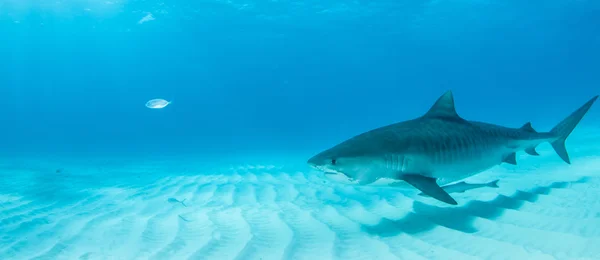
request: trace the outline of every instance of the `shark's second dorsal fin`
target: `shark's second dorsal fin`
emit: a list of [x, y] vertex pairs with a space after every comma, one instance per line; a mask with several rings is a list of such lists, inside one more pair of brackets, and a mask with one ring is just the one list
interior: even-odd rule
[[524, 131], [533, 133], [537, 133], [537, 131], [533, 129], [533, 128], [530, 122], [528, 122], [524, 124], [520, 129]]
[[438, 117], [443, 118], [462, 119], [457, 113], [455, 109], [454, 100], [453, 96], [451, 91], [449, 90], [440, 97], [423, 117]]

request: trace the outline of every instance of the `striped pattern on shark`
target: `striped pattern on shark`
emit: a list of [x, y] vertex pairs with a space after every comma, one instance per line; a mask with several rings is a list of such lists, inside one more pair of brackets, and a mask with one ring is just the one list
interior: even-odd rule
[[426, 114], [420, 117], [382, 127], [360, 134], [317, 154], [308, 160], [309, 165], [326, 173], [341, 174], [360, 185], [370, 184], [380, 179], [389, 179], [406, 182], [429, 196], [446, 203], [454, 205], [458, 204], [440, 185], [451, 183], [477, 174], [502, 163], [516, 164], [516, 151], [524, 151], [531, 155], [538, 155], [535, 147], [544, 142], [549, 142], [562, 160], [571, 163], [565, 145], [565, 141], [599, 96], [594, 97], [558, 124], [548, 132], [536, 132], [528, 122], [519, 128], [511, 128], [488, 123], [465, 120], [457, 114], [454, 103], [454, 99], [451, 91], [447, 91], [435, 103]]

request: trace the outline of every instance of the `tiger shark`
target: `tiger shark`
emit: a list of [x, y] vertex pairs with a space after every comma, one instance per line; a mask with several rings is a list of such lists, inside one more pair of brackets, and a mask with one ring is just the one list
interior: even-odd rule
[[530, 155], [537, 156], [536, 146], [544, 142], [549, 142], [560, 158], [567, 163], [571, 163], [565, 145], [565, 141], [599, 96], [594, 97], [558, 124], [548, 132], [536, 132], [529, 121], [519, 128], [512, 128], [488, 123], [466, 120], [459, 116], [456, 111], [452, 91], [446, 91], [425, 114], [417, 118], [377, 128], [353, 137], [315, 155], [307, 161], [310, 166], [327, 174], [341, 174], [357, 185], [368, 185], [380, 179], [389, 179], [396, 181], [390, 186], [395, 186], [399, 183], [406, 183], [433, 198], [452, 205], [459, 204], [440, 185], [451, 183], [480, 173], [502, 163], [516, 165], [516, 152], [523, 151]]

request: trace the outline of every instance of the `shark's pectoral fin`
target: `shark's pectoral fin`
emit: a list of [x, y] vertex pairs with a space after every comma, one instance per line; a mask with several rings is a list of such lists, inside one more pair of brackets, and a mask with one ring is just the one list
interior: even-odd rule
[[458, 204], [451, 196], [438, 185], [435, 178], [428, 177], [420, 175], [412, 174], [402, 175], [401, 179], [412, 185], [414, 187], [421, 191], [425, 194], [436, 199], [449, 204], [454, 205]]
[[516, 153], [512, 152], [514, 153], [511, 153], [504, 158], [502, 162], [507, 163], [514, 165], [518, 164], [517, 163], [516, 160]]

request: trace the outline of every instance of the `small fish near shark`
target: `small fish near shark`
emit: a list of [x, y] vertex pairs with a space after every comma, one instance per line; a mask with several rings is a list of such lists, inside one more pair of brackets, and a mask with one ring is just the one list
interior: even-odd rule
[[529, 122], [518, 128], [514, 128], [464, 119], [457, 114], [452, 91], [446, 91], [425, 114], [417, 118], [377, 128], [355, 136], [313, 156], [306, 162], [312, 167], [327, 174], [341, 175], [359, 185], [367, 185], [383, 179], [396, 181], [389, 186], [397, 186], [407, 183], [427, 195], [445, 203], [453, 205], [459, 204], [440, 185], [448, 184], [480, 173], [502, 163], [506, 163], [516, 165], [516, 152], [523, 151], [531, 155], [539, 155], [535, 149], [540, 143], [549, 142], [560, 158], [570, 165], [570, 161], [565, 145], [565, 141], [599, 96], [595, 96], [567, 117], [548, 132], [536, 132]]
[[168, 198], [167, 202], [168, 200], [168, 202], [173, 204], [174, 203], [179, 203], [185, 207], [186, 207], [188, 206], [184, 203], [186, 199], [181, 200], [181, 201], [175, 198], [171, 198], [173, 197], [169, 198]]
[[[444, 191], [450, 194], [451, 193], [462, 193], [468, 190], [476, 189], [486, 187], [495, 188], [499, 188], [498, 184], [497, 184], [499, 180], [495, 180], [487, 183], [468, 183], [464, 181], [463, 181], [453, 184], [448, 185], [441, 187]], [[418, 195], [422, 196], [429, 197], [429, 196], [423, 193], [419, 193]]]

